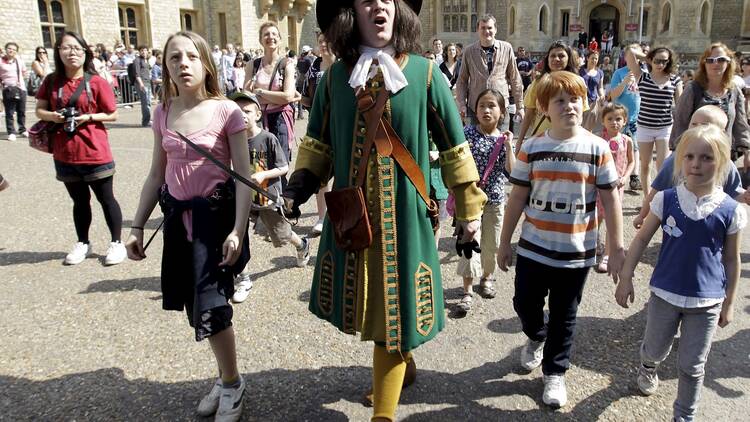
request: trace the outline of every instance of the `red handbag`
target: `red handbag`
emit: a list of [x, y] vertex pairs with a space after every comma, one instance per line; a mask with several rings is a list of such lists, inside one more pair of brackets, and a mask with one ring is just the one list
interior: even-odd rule
[[37, 150], [47, 153], [52, 153], [53, 140], [59, 128], [59, 124], [47, 121], [39, 121], [32, 126], [32, 127], [28, 129], [29, 146]]

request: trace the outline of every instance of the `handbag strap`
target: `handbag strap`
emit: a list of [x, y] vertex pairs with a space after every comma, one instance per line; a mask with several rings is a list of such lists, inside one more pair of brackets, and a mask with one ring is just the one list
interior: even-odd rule
[[365, 141], [362, 148], [362, 153], [356, 173], [356, 186], [363, 186], [364, 184], [367, 163], [369, 159], [369, 155], [379, 131], [383, 112], [388, 98], [387, 90], [383, 87], [378, 93], [375, 100], [370, 92], [364, 89], [357, 95], [357, 107], [359, 112], [364, 116], [366, 125], [365, 129], [366, 131]]
[[493, 149], [489, 157], [489, 161], [481, 179], [480, 184], [485, 187], [488, 178], [495, 165], [496, 161], [505, 142], [506, 138], [504, 134], [501, 134], [496, 141]]
[[[73, 107], [77, 106], [77, 102], [85, 87], [89, 101], [92, 99], [88, 73], [84, 73], [83, 80], [78, 86], [71, 97], [68, 99], [67, 107]], [[61, 85], [58, 89], [58, 98], [57, 98], [59, 107], [57, 108], [61, 108], [62, 104], [63, 90], [64, 85]]]

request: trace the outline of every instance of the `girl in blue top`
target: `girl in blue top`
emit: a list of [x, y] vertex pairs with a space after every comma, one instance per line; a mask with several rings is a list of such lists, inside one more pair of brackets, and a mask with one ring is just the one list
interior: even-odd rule
[[657, 229], [663, 230], [662, 246], [650, 283], [651, 296], [648, 305], [646, 329], [640, 351], [640, 364], [637, 377], [638, 388], [645, 395], [652, 395], [658, 387], [657, 367], [668, 355], [679, 326], [681, 335], [678, 353], [679, 379], [677, 397], [674, 404], [674, 419], [680, 421], [692, 421], [696, 412], [704, 375], [704, 367], [716, 326], [725, 327], [732, 319], [740, 266], [739, 240], [747, 219], [745, 210], [721, 189], [729, 169], [729, 141], [725, 133], [713, 125], [692, 128], [683, 134], [675, 154], [675, 187], [657, 193], [651, 203], [651, 211], [631, 244], [615, 295], [618, 304], [627, 308], [634, 298], [632, 279], [635, 266]]
[[460, 258], [457, 268], [457, 274], [462, 277], [464, 290], [462, 298], [457, 307], [458, 313], [467, 313], [471, 308], [473, 297], [471, 292], [474, 278], [481, 276], [478, 291], [482, 297], [490, 299], [496, 295], [492, 277], [496, 268], [495, 256], [499, 247], [499, 236], [505, 208], [505, 198], [504, 185], [507, 181], [506, 174], [510, 174], [515, 158], [512, 145], [513, 137], [511, 132], [501, 132], [498, 128], [498, 124], [503, 121], [506, 111], [505, 99], [498, 90], [488, 89], [479, 94], [475, 107], [479, 124], [465, 126], [464, 132], [480, 176], [479, 187], [487, 194], [488, 200], [484, 207], [481, 221], [480, 254]]

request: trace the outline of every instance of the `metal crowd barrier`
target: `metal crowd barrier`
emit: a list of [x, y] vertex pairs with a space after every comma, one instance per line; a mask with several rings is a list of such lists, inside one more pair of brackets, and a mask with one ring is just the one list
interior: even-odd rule
[[138, 91], [129, 79], [126, 71], [111, 71], [113, 84], [113, 88], [115, 92], [118, 106], [132, 106], [139, 103]]

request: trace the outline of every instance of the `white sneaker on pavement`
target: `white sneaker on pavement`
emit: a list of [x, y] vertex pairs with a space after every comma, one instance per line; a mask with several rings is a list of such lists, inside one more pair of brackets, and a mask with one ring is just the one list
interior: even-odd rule
[[559, 408], [565, 406], [567, 402], [567, 394], [564, 375], [544, 375], [543, 380], [544, 384], [543, 401], [545, 404], [554, 408]]
[[250, 291], [253, 286], [253, 282], [248, 274], [242, 274], [237, 278], [240, 278], [235, 288], [235, 291], [232, 297], [232, 303], [241, 303], [245, 301], [249, 295]]
[[240, 386], [236, 388], [221, 388], [221, 393], [218, 408], [215, 417], [215, 422], [235, 422], [239, 420], [241, 416], [243, 408], [243, 402], [246, 385], [244, 379], [240, 375]]
[[8, 141], [15, 141], [16, 139], [16, 135], [14, 134], [9, 134], [7, 138]]
[[91, 251], [91, 244], [87, 243], [77, 242], [74, 246], [70, 253], [67, 254], [64, 260], [64, 265], [76, 265], [84, 261]]
[[198, 407], [197, 412], [199, 416], [206, 417], [211, 415], [215, 413], [219, 406], [219, 402], [221, 391], [222, 386], [222, 382], [220, 377], [213, 385], [209, 393], [200, 400]]
[[297, 249], [297, 267], [305, 267], [308, 263], [310, 259], [309, 244], [309, 240], [306, 238], [302, 238], [302, 245], [300, 249]]
[[318, 220], [312, 228], [312, 233], [318, 235], [322, 234], [323, 228], [324, 218], [323, 220], [322, 218]]
[[645, 367], [642, 363], [639, 367], [637, 375], [637, 384], [639, 389], [645, 396], [649, 396], [653, 394], [658, 390], [659, 380], [656, 367], [652, 368]]
[[121, 241], [110, 242], [110, 245], [107, 250], [106, 256], [104, 261], [104, 265], [109, 266], [118, 264], [124, 261], [127, 256], [127, 251]]
[[538, 342], [528, 339], [521, 352], [521, 365], [525, 370], [531, 371], [541, 365], [543, 358], [543, 352], [545, 341]]
[[24, 137], [28, 138], [29, 136], [29, 132], [27, 131], [23, 131], [25, 132], [22, 132], [21, 136]]

